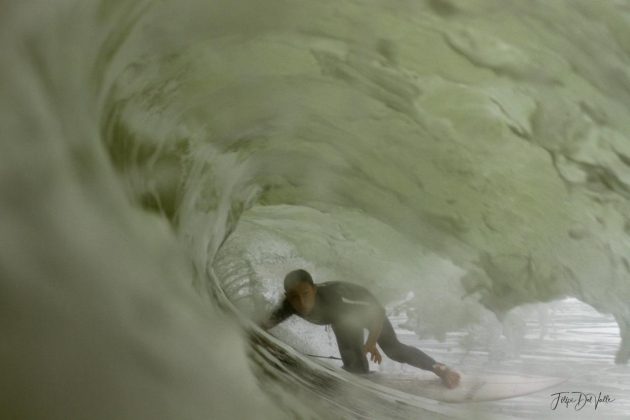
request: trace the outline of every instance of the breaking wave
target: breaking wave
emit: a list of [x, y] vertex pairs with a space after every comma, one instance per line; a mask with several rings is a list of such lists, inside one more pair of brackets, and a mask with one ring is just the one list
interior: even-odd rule
[[[405, 395], [354, 378], [308, 358], [295, 349], [335, 351], [323, 334], [309, 341], [285, 328], [274, 338], [253, 326], [279, 298], [282, 275], [293, 268], [307, 268], [317, 281], [348, 280], [368, 286], [402, 321], [401, 326], [421, 337], [470, 349], [490, 334], [515, 343], [527, 336], [519, 308], [573, 297], [616, 321], [620, 339], [602, 363], [625, 365], [630, 357], [630, 120], [627, 116], [630, 102], [630, 10], [625, 2], [557, 1], [552, 4], [511, 1], [308, 1], [66, 1], [3, 2], [0, 75], [3, 151], [0, 156], [1, 318], [6, 336], [2, 345], [2, 410], [10, 416], [30, 418], [296, 418], [346, 417], [407, 418], [417, 412], [438, 418], [485, 415], [484, 408], [451, 406]], [[556, 362], [548, 354], [543, 367]]]

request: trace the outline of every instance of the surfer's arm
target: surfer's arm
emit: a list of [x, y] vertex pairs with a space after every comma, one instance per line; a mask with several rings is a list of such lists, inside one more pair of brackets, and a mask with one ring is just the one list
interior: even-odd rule
[[357, 315], [366, 320], [369, 333], [365, 346], [370, 349], [374, 348], [381, 333], [386, 314], [385, 310], [371, 292], [364, 287], [350, 283], [345, 283], [342, 293], [342, 302], [353, 308]]
[[382, 330], [383, 324], [385, 317], [385, 310], [381, 307], [375, 305], [370, 312], [371, 317], [368, 327], [369, 334], [365, 344], [366, 348], [373, 348], [376, 344]]
[[382, 357], [376, 346], [377, 341], [381, 333], [385, 317], [385, 311], [379, 304], [372, 305], [367, 312], [369, 317], [368, 324], [368, 328], [369, 334], [363, 348], [364, 353], [370, 353], [370, 358], [372, 361], [380, 364], [382, 360]]
[[272, 328], [286, 319], [294, 313], [289, 303], [285, 299], [270, 315], [267, 319], [259, 323], [259, 325], [262, 329], [267, 330]]

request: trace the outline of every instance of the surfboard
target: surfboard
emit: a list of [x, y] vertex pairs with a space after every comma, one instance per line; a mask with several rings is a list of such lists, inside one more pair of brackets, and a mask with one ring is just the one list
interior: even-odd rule
[[423, 373], [413, 374], [389, 374], [378, 372], [373, 372], [364, 376], [364, 377], [378, 384], [410, 394], [445, 402], [461, 403], [466, 402], [491, 401], [522, 396], [543, 390], [565, 382], [567, 378], [541, 376], [493, 374], [467, 374], [460, 372], [461, 377], [459, 386], [453, 389], [448, 389], [437, 376], [432, 374], [428, 375]]

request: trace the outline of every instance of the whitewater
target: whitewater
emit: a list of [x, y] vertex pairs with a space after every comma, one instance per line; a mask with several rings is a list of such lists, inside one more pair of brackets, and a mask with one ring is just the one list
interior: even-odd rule
[[[293, 0], [77, 1], [0, 1], [0, 417], [19, 419], [192, 419], [626, 418], [630, 417], [630, 5], [627, 0], [466, 0]], [[331, 330], [292, 319], [267, 333], [255, 327], [282, 297], [282, 276], [295, 268], [308, 269], [316, 282], [343, 280], [362, 284], [380, 298], [402, 339], [463, 372], [548, 375], [568, 378], [564, 384], [532, 395], [496, 402], [449, 404], [400, 393], [340, 371], [335, 361], [304, 355], [339, 356]], [[552, 392], [608, 393], [615, 401], [597, 406], [550, 408]], [[407, 375], [412, 369], [388, 360], [374, 370]]]

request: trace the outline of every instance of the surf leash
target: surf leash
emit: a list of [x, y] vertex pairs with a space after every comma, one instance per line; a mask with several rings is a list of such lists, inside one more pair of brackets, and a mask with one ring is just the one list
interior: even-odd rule
[[330, 356], [325, 356], [310, 354], [304, 354], [307, 356], [317, 358], [327, 359], [342, 360], [340, 357]]

